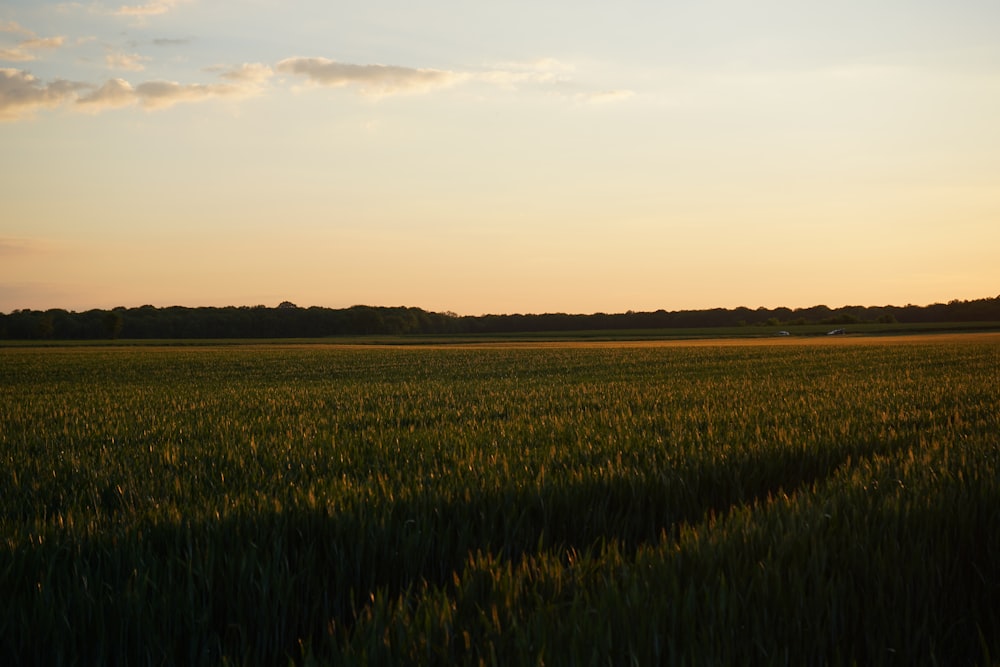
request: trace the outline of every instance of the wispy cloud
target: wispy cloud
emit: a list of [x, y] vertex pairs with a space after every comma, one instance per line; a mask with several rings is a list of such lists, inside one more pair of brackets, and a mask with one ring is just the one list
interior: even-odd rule
[[0, 21], [0, 32], [16, 34], [31, 38], [35, 37], [35, 34], [31, 31], [21, 26], [17, 22], [11, 21]]
[[95, 111], [126, 106], [136, 102], [135, 88], [128, 82], [120, 77], [108, 81], [98, 89], [77, 99], [77, 103]]
[[630, 98], [634, 96], [634, 91], [622, 89], [612, 90], [599, 91], [591, 93], [585, 93], [577, 95], [577, 100], [589, 104], [607, 104], [622, 101]]
[[77, 102], [81, 107], [91, 111], [98, 111], [136, 104], [146, 109], [161, 109], [185, 102], [194, 102], [213, 98], [250, 96], [258, 92], [272, 73], [268, 66], [252, 63], [220, 72], [220, 77], [226, 79], [228, 83], [196, 84], [186, 84], [170, 81], [147, 81], [134, 86], [124, 79], [119, 78], [111, 79], [94, 91], [78, 98]]
[[492, 84], [510, 87], [525, 83], [549, 83], [567, 80], [571, 75], [575, 68], [571, 65], [552, 58], [542, 58], [537, 60], [522, 62], [509, 62], [499, 63], [482, 72], [477, 73], [475, 78]]
[[76, 98], [80, 91], [92, 88], [87, 84], [63, 80], [56, 80], [49, 83], [42, 82], [29, 73], [16, 69], [0, 68], [0, 119], [9, 120], [20, 118], [31, 114], [38, 109], [55, 107]]
[[56, 37], [42, 38], [34, 38], [23, 41], [19, 46], [26, 49], [52, 49], [61, 47], [65, 43], [65, 38], [61, 36]]
[[574, 65], [551, 58], [544, 58], [533, 61], [500, 63], [477, 78], [500, 86], [515, 87], [529, 84], [536, 88], [542, 88], [581, 104], [591, 105], [606, 104], [624, 101], [634, 96], [635, 92], [629, 89], [590, 89], [586, 85], [573, 81], [577, 69]]
[[303, 76], [312, 84], [335, 87], [356, 86], [362, 94], [378, 96], [406, 93], [426, 92], [434, 89], [448, 87], [468, 78], [468, 74], [444, 70], [413, 68], [378, 64], [362, 65], [339, 62], [320, 57], [295, 57], [280, 61], [276, 66], [278, 72]]
[[231, 81], [256, 85], [262, 84], [273, 76], [273, 72], [272, 68], [266, 65], [258, 63], [245, 63], [233, 69], [222, 68], [219, 74], [221, 78]]
[[106, 64], [109, 68], [114, 70], [141, 71], [145, 69], [144, 61], [150, 60], [149, 58], [138, 54], [129, 54], [118, 52], [108, 52], [105, 57]]
[[[553, 90], [582, 103], [593, 104], [624, 100], [633, 95], [632, 91], [620, 89], [590, 92], [579, 92], [579, 86], [571, 86], [574, 70], [572, 65], [549, 58], [523, 62], [505, 62], [480, 70], [457, 71], [368, 64], [364, 65], [340, 62], [321, 57], [299, 57], [281, 60], [275, 67], [277, 72], [305, 77], [309, 84], [332, 87], [353, 87], [361, 94], [371, 96], [385, 96], [403, 93], [425, 93], [467, 83], [479, 83], [512, 90], [526, 88]], [[566, 87], [572, 88], [575, 92], [567, 94]]]
[[15, 120], [27, 117], [37, 110], [73, 103], [79, 110], [94, 112], [134, 105], [150, 110], [167, 108], [179, 103], [226, 97], [231, 98], [247, 97], [260, 93], [273, 73], [269, 66], [249, 62], [234, 68], [219, 70], [218, 75], [224, 82], [186, 84], [172, 81], [156, 80], [133, 84], [122, 78], [112, 78], [99, 87], [87, 83], [58, 80], [47, 83], [20, 69], [0, 68], [0, 120]]
[[125, 16], [142, 17], [165, 14], [180, 4], [182, 4], [187, 0], [153, 0], [139, 5], [124, 5], [115, 10], [114, 14], [121, 16]]
[[[236, 66], [215, 66], [202, 69], [217, 76], [216, 82], [189, 83], [166, 80], [135, 82], [119, 77], [110, 78], [100, 85], [60, 80], [44, 83], [23, 70], [10, 69], [0, 70], [0, 119], [9, 120], [28, 116], [35, 110], [73, 103], [73, 108], [91, 113], [134, 105], [147, 110], [163, 109], [181, 103], [223, 98], [249, 97], [263, 92], [276, 73], [304, 78], [309, 85], [328, 87], [349, 87], [362, 95], [375, 97], [433, 92], [462, 84], [479, 84], [514, 90], [524, 88], [546, 90], [583, 104], [605, 103], [623, 100], [631, 96], [631, 91], [619, 89], [588, 91], [572, 82], [574, 67], [551, 58], [519, 63], [505, 63], [478, 70], [459, 71], [377, 64], [360, 64], [340, 62], [322, 57], [295, 57], [282, 60], [272, 67], [261, 63], [246, 63]], [[109, 50], [105, 57], [106, 66], [113, 70], [141, 72], [148, 57], [137, 54]], [[8, 32], [24, 30], [15, 24], [3, 24]]]
[[12, 47], [0, 47], [0, 60], [11, 62], [20, 62], [31, 61], [37, 58], [36, 51], [57, 49], [63, 46], [66, 38], [62, 36], [48, 37], [40, 37], [33, 32], [12, 21], [0, 22], [0, 33], [18, 35], [24, 38]]
[[0, 256], [7, 259], [27, 256], [36, 254], [40, 251], [39, 244], [31, 240], [20, 238], [9, 238], [0, 237]]
[[0, 48], [0, 61], [15, 62], [22, 62], [34, 60], [35, 56], [29, 52], [18, 48]]
[[183, 102], [193, 102], [215, 97], [233, 96], [244, 92], [240, 87], [230, 84], [182, 84], [170, 81], [151, 81], [139, 84], [135, 88], [135, 95], [141, 106], [148, 109], [161, 109]]
[[192, 39], [188, 38], [157, 38], [152, 40], [153, 45], [161, 47], [165, 47], [180, 46], [188, 44], [192, 42]]

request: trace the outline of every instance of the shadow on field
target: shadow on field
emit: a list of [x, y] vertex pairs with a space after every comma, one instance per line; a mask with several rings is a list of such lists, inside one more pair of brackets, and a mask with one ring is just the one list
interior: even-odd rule
[[[146, 525], [86, 538], [67, 530], [32, 543], [0, 551], [1, 596], [7, 603], [0, 639], [0, 657], [6, 664], [107, 663], [215, 664], [229, 657], [238, 663], [269, 664], [303, 657], [303, 647], [348, 640], [352, 627], [376, 599], [392, 599], [431, 587], [450, 591], [474, 554], [482, 552], [513, 563], [544, 553], [562, 557], [571, 552], [592, 552], [612, 543], [626, 555], [643, 545], [674, 537], [682, 524], [695, 524], [738, 506], [752, 506], [780, 494], [792, 495], [883, 449], [871, 444], [824, 457], [771, 451], [763, 458], [727, 461], [660, 474], [571, 479], [554, 475], [528, 489], [463, 489], [444, 501], [437, 495], [413, 495], [405, 499], [337, 509], [293, 507], [278, 511], [235, 513], [212, 521]], [[982, 581], [996, 588], [995, 539], [966, 547], [971, 553], [960, 556], [980, 569], [963, 572], [960, 590], [976, 589]], [[771, 555], [746, 553], [746, 544], [734, 541], [712, 555], [711, 563], [765, 559]], [[925, 578], [941, 588], [941, 564], [931, 561]], [[923, 533], [948, 527], [949, 517], [941, 515], [919, 530]], [[955, 614], [961, 615], [961, 603], [949, 599]], [[879, 585], [860, 577], [857, 585]], [[751, 604], [770, 604], [766, 595]]]

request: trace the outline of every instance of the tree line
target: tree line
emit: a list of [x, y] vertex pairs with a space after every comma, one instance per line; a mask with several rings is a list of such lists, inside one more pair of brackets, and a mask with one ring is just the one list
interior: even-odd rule
[[39, 310], [16, 310], [8, 314], [0, 313], [0, 340], [138, 339], [250, 338], [322, 337], [356, 335], [500, 334], [608, 330], [700, 328], [748, 326], [788, 326], [810, 324], [847, 325], [857, 323], [931, 323], [1000, 322], [1000, 296], [993, 298], [953, 301], [922, 306], [848, 306], [833, 308], [821, 305], [805, 308], [747, 308], [583, 314], [496, 314], [469, 316], [427, 311], [416, 307], [379, 307], [358, 305], [347, 308], [299, 307], [287, 301], [275, 307], [258, 306], [202, 307], [119, 307], [109, 310], [96, 309], [80, 312], [59, 309]]

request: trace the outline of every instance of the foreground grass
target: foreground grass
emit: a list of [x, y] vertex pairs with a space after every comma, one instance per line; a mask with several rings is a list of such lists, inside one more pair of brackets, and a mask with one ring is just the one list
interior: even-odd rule
[[694, 347], [553, 347], [542, 349], [340, 349], [300, 347], [6, 349], [0, 352], [0, 600], [0, 660], [6, 664], [219, 663], [658, 664], [990, 664], [1000, 653], [1000, 345], [995, 336], [891, 344], [705, 345]]

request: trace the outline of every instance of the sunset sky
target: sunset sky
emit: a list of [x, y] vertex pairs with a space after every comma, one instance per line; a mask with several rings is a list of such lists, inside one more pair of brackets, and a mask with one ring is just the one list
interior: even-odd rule
[[574, 312], [774, 306], [923, 304], [1000, 295], [1000, 3], [995, 0], [900, 0], [510, 1], [496, 4], [461, 1], [133, 0], [140, 4], [3, 0], [0, 11], [0, 310], [157, 305], [275, 305], [287, 299], [301, 306], [401, 305], [461, 313]]

